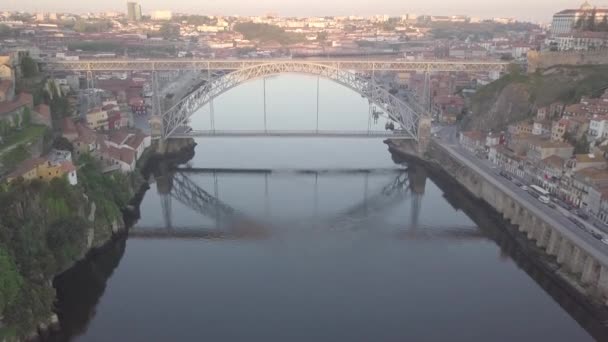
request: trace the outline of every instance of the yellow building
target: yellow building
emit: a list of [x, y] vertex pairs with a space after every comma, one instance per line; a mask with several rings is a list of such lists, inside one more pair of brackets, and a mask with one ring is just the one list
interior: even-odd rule
[[109, 126], [108, 121], [108, 116], [107, 111], [104, 111], [99, 108], [96, 108], [88, 112], [86, 116], [87, 122], [87, 126], [94, 130], [108, 130]]
[[26, 181], [30, 181], [36, 179], [47, 181], [47, 182], [55, 178], [66, 176], [71, 185], [77, 185], [77, 178], [76, 169], [71, 160], [71, 153], [67, 151], [52, 150], [47, 157], [31, 158], [21, 163], [18, 168], [7, 176], [7, 180], [9, 183], [21, 177]]

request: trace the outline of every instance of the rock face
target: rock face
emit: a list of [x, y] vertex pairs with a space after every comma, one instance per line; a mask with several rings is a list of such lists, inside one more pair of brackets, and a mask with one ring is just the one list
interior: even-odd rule
[[531, 74], [507, 74], [498, 80], [479, 89], [476, 94], [472, 96], [469, 102], [470, 113], [462, 120], [463, 128], [468, 129], [493, 130], [505, 130], [507, 125], [528, 118], [532, 119], [536, 113], [538, 108], [550, 105], [557, 102], [564, 104], [578, 103], [582, 96], [595, 97], [602, 95], [608, 76], [608, 65], [589, 65], [585, 66], [561, 66], [548, 69]]
[[501, 130], [509, 124], [530, 117], [534, 106], [531, 102], [531, 95], [529, 89], [525, 84], [517, 83], [512, 83], [503, 88], [500, 92], [496, 93], [485, 101], [481, 102], [473, 108], [473, 112], [468, 121], [467, 128], [473, 129], [490, 130]]

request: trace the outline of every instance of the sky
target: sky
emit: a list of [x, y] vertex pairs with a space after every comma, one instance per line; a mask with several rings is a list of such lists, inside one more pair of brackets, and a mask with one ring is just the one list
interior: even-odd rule
[[[501, 17], [514, 17], [518, 19], [539, 22], [549, 22], [553, 13], [566, 8], [578, 8], [584, 0], [170, 0], [138, 0], [145, 14], [155, 10], [169, 10], [186, 13], [216, 15], [261, 15], [269, 13], [275, 13], [282, 16], [362, 15], [386, 14], [396, 16], [407, 13], [443, 15], [452, 15], [463, 14], [482, 18]], [[106, 11], [125, 11], [127, 0], [0, 0], [0, 10], [18, 10], [34, 12], [72, 12], [76, 13]], [[590, 0], [591, 4], [600, 7], [608, 7], [608, 0]]]

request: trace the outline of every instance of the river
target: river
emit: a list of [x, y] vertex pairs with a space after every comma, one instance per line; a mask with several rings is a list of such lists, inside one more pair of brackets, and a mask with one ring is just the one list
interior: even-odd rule
[[[592, 341], [600, 335], [593, 320], [562, 291], [520, 257], [513, 242], [489, 211], [467, 200], [460, 189], [442, 185], [426, 176], [421, 167], [395, 164], [381, 140], [268, 138], [228, 139], [198, 139], [195, 157], [173, 179], [172, 197], [160, 194], [167, 186], [160, 181], [152, 185], [142, 201], [140, 218], [128, 240], [116, 243], [57, 279], [58, 307], [63, 333], [52, 340], [89, 341], [567, 341]], [[288, 75], [266, 80], [268, 129], [312, 129], [316, 128], [316, 78]], [[368, 105], [359, 95], [332, 83], [320, 80], [319, 125], [323, 129], [368, 129]], [[263, 120], [262, 80], [236, 88], [214, 101], [216, 129], [262, 129]], [[192, 118], [193, 129], [208, 129], [210, 122], [207, 108]], [[371, 125], [383, 130], [384, 120]]]

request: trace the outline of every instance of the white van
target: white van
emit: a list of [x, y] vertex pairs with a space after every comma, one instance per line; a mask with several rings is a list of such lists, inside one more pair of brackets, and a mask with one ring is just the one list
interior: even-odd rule
[[540, 196], [539, 195], [538, 200], [541, 202], [545, 204], [549, 204], [550, 202], [550, 198], [546, 196]]

